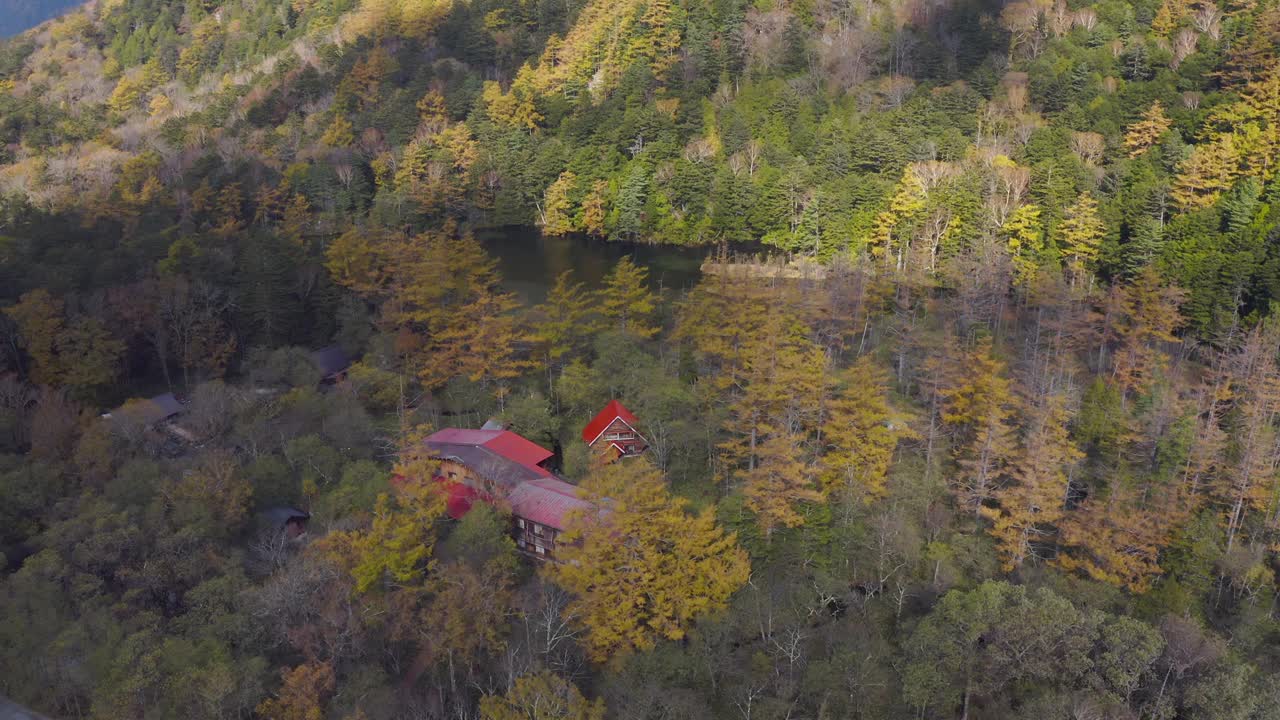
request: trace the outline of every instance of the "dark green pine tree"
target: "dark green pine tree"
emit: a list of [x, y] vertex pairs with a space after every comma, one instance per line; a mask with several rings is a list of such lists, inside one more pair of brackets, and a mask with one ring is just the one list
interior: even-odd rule
[[274, 234], [258, 234], [244, 240], [237, 268], [236, 311], [239, 316], [236, 326], [244, 328], [252, 344], [275, 346], [291, 341], [299, 320], [300, 308], [295, 291], [295, 270], [302, 260], [283, 246], [282, 240]]

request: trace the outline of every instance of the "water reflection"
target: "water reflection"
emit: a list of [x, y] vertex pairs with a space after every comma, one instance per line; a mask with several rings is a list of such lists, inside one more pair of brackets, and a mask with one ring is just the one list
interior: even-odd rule
[[558, 275], [565, 270], [572, 270], [574, 278], [590, 289], [598, 287], [617, 261], [629, 254], [635, 262], [650, 269], [650, 284], [655, 288], [683, 290], [693, 286], [701, 278], [700, 266], [711, 250], [705, 247], [692, 248], [666, 245], [608, 242], [583, 236], [544, 236], [534, 228], [513, 227], [477, 231], [475, 235], [488, 252], [496, 258], [506, 288], [515, 293], [526, 303], [535, 304], [543, 301]]

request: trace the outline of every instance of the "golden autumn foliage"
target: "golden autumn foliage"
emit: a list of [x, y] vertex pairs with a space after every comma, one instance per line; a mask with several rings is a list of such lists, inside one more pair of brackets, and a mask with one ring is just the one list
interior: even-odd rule
[[822, 486], [827, 495], [838, 493], [851, 497], [858, 497], [868, 502], [885, 496], [888, 470], [899, 441], [916, 436], [904, 416], [893, 409], [888, 400], [888, 378], [869, 356], [862, 356], [844, 375], [841, 389], [829, 403], [823, 436], [827, 446], [823, 461]]
[[357, 593], [368, 592], [378, 587], [393, 588], [420, 584], [435, 565], [432, 555], [436, 537], [436, 524], [444, 516], [446, 508], [445, 494], [428, 478], [409, 477], [396, 497], [380, 494], [369, 527], [332, 532], [316, 543], [317, 550], [335, 565], [349, 573]]
[[690, 344], [700, 363], [704, 364], [707, 378], [721, 390], [746, 382], [744, 376], [752, 349], [761, 336], [769, 311], [768, 298], [764, 288], [746, 278], [721, 276], [711, 281], [700, 283], [680, 306], [675, 331], [676, 339]]
[[1059, 526], [1059, 537], [1063, 548], [1054, 561], [1064, 569], [1082, 571], [1097, 580], [1126, 588], [1137, 593], [1145, 592], [1162, 571], [1159, 562], [1161, 549], [1167, 545], [1171, 534], [1188, 516], [1188, 499], [1181, 490], [1171, 490], [1158, 496], [1145, 497], [1138, 489], [1120, 486], [1110, 489], [1101, 497], [1090, 497], [1079, 507], [1065, 515]]
[[459, 209], [464, 205], [466, 194], [473, 186], [471, 171], [479, 156], [479, 147], [466, 124], [454, 124], [432, 133], [417, 137], [407, 145], [394, 175], [396, 188], [418, 202], [428, 212]]
[[1156, 101], [1144, 112], [1140, 120], [1129, 126], [1124, 139], [1125, 146], [1129, 151], [1129, 157], [1134, 158], [1143, 154], [1157, 143], [1171, 125], [1170, 119], [1165, 115], [1163, 107], [1160, 102]]
[[1237, 147], [1234, 136], [1228, 135], [1218, 139], [1195, 146], [1190, 156], [1180, 167], [1170, 194], [1178, 208], [1190, 210], [1205, 208], [1214, 204], [1223, 193], [1230, 189], [1239, 175], [1240, 151]]
[[381, 324], [398, 335], [398, 347], [427, 387], [438, 388], [450, 378], [461, 375], [493, 385], [498, 396], [504, 395], [506, 382], [531, 366], [526, 356], [533, 339], [515, 311], [518, 305], [513, 295], [501, 291], [495, 262], [471, 236], [458, 236], [448, 229], [407, 238], [355, 230], [340, 235], [326, 250], [326, 264], [336, 281], [368, 298], [383, 301]]
[[485, 695], [480, 702], [480, 720], [604, 720], [605, 710], [603, 701], [588, 701], [572, 683], [546, 670], [517, 678], [509, 690], [503, 695]]
[[951, 482], [952, 489], [963, 505], [976, 513], [991, 498], [1015, 451], [1012, 423], [1012, 395], [1004, 361], [995, 357], [991, 340], [983, 337], [973, 349], [964, 352], [951, 368], [952, 378], [939, 392], [943, 401], [942, 420], [958, 429], [957, 463], [960, 469]]
[[573, 215], [573, 207], [570, 195], [577, 181], [577, 177], [573, 172], [565, 170], [546, 190], [543, 199], [541, 225], [544, 233], [551, 235], [562, 235], [577, 231], [579, 229]]
[[320, 139], [321, 143], [327, 147], [340, 148], [349, 146], [354, 142], [353, 125], [343, 114], [337, 114]]
[[606, 181], [597, 181], [584, 199], [582, 205], [582, 231], [596, 237], [602, 237], [606, 235], [605, 221], [607, 216], [607, 203], [606, 199], [607, 185]]
[[70, 319], [66, 317], [64, 303], [42, 288], [23, 294], [16, 304], [4, 309], [3, 313], [16, 325], [18, 343], [31, 359], [30, 375], [35, 382], [50, 385], [66, 385], [74, 388], [85, 389], [104, 384], [116, 376], [120, 359], [125, 349], [124, 344], [115, 338], [95, 319], [88, 317]]
[[1065, 210], [1064, 218], [1057, 228], [1057, 242], [1060, 253], [1066, 259], [1066, 268], [1074, 286], [1089, 277], [1093, 269], [1093, 265], [1100, 251], [1101, 242], [1105, 233], [1105, 226], [1098, 214], [1098, 203], [1089, 192], [1084, 192], [1078, 197], [1077, 201]]
[[1045, 238], [1040, 209], [1037, 205], [1029, 204], [1019, 207], [1008, 215], [1000, 231], [1004, 234], [1014, 273], [1014, 283], [1021, 287], [1032, 287], [1040, 270]]
[[[674, 28], [677, 10], [664, 2], [653, 3], [645, 0], [591, 0], [581, 9], [574, 24], [566, 35], [548, 46], [536, 66], [530, 66], [529, 84], [537, 93], [564, 93], [569, 96], [587, 89], [598, 97], [615, 87], [629, 63], [636, 58], [646, 59], [656, 70], [670, 65], [672, 42], [678, 42], [679, 33]], [[639, 9], [652, 7], [645, 12]]]
[[1178, 309], [1185, 299], [1186, 293], [1181, 289], [1168, 285], [1152, 267], [1148, 266], [1129, 284], [1116, 288], [1109, 294], [1103, 311], [1109, 318], [1110, 330], [1116, 337], [1112, 376], [1123, 393], [1138, 393], [1144, 391], [1164, 370], [1169, 360], [1162, 345], [1176, 341], [1175, 332], [1185, 323]]
[[903, 269], [910, 245], [910, 231], [902, 226], [925, 206], [926, 190], [924, 183], [913, 166], [908, 166], [901, 178], [887, 208], [878, 215], [868, 244], [872, 256], [883, 260], [886, 265]]
[[572, 271], [566, 270], [559, 275], [548, 293], [546, 301], [535, 308], [533, 330], [534, 339], [551, 365], [583, 346], [596, 328], [592, 320], [592, 304], [582, 284], [572, 279]]
[[365, 36], [382, 37], [399, 35], [419, 39], [427, 39], [447, 15], [453, 6], [452, 0], [361, 0], [360, 5], [346, 26], [346, 31], [353, 36]]
[[183, 525], [195, 525], [210, 533], [232, 533], [246, 519], [253, 490], [251, 484], [243, 475], [234, 457], [228, 452], [215, 452], [204, 458], [200, 464], [185, 472], [163, 491], [166, 506], [174, 518]]
[[585, 626], [584, 647], [599, 662], [620, 654], [652, 648], [659, 639], [682, 639], [694, 618], [724, 607], [730, 595], [745, 583], [751, 570], [746, 553], [737, 544], [735, 536], [718, 527], [711, 506], [692, 516], [685, 511], [685, 500], [670, 494], [661, 473], [641, 457], [597, 468], [581, 486], [602, 511], [572, 519], [569, 530], [557, 540], [560, 563], [546, 567], [551, 578], [574, 595], [568, 611]]
[[1194, 210], [1211, 206], [1243, 176], [1255, 177], [1264, 182], [1275, 176], [1280, 145], [1280, 68], [1273, 67], [1241, 89], [1240, 100], [1215, 108], [1207, 120], [1203, 138], [1180, 167], [1170, 194], [1179, 209]]
[[1074, 465], [1084, 457], [1070, 438], [1067, 425], [1069, 417], [1063, 396], [1050, 396], [1039, 406], [1029, 409], [1030, 428], [1022, 448], [1009, 466], [1009, 482], [994, 493], [999, 508], [983, 508], [983, 513], [993, 521], [989, 531], [996, 539], [1003, 569], [1009, 573], [1037, 554], [1037, 547], [1050, 545], [1057, 524], [1065, 514], [1069, 477]]
[[533, 131], [544, 118], [537, 108], [537, 92], [534, 88], [531, 69], [527, 65], [521, 68], [509, 89], [505, 93], [497, 82], [489, 81], [485, 83], [482, 93], [482, 99], [486, 106], [490, 117], [498, 124]]
[[719, 445], [726, 463], [739, 472], [749, 472], [755, 468], [760, 458], [759, 446], [772, 435], [804, 433], [813, 428], [824, 389], [826, 359], [821, 349], [807, 337], [805, 324], [785, 311], [777, 310], [766, 315], [757, 335], [744, 347], [743, 366], [734, 379], [730, 404], [724, 427], [729, 437]]
[[769, 538], [777, 529], [798, 527], [804, 524], [804, 517], [799, 506], [803, 503], [815, 503], [824, 499], [816, 484], [817, 468], [804, 461], [805, 453], [798, 436], [785, 432], [772, 432], [754, 447], [754, 464], [738, 474], [743, 486], [744, 507], [756, 516], [756, 521], [765, 537]]
[[629, 257], [624, 256], [607, 275], [597, 297], [599, 310], [609, 324], [618, 330], [642, 338], [649, 338], [655, 335], [659, 328], [654, 322], [653, 314], [656, 306], [656, 297], [648, 286], [648, 269], [635, 264]]
[[334, 670], [330, 663], [307, 663], [291, 669], [282, 669], [283, 684], [273, 697], [262, 701], [256, 709], [257, 714], [267, 720], [324, 720], [324, 701], [334, 692], [336, 681]]

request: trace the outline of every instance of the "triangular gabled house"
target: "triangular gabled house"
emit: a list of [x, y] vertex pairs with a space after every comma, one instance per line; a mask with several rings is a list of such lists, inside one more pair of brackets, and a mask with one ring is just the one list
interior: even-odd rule
[[613, 399], [587, 424], [582, 433], [582, 439], [591, 447], [601, 452], [610, 452], [619, 457], [633, 456], [643, 453], [648, 446], [647, 441], [638, 429], [638, 419], [620, 401]]

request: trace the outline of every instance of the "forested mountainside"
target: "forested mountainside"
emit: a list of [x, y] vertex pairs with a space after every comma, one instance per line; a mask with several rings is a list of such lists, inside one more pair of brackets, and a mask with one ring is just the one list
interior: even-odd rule
[[[1280, 131], [1280, 8], [1274, 0], [1014, 0], [777, 0], [103, 0], [0, 45], [0, 694], [62, 718], [812, 719], [863, 718], [1259, 720], [1280, 718], [1280, 433], [1278, 154]], [[478, 502], [463, 516], [424, 439], [441, 428], [476, 428], [489, 418], [553, 452], [575, 502], [553, 564], [519, 554], [509, 506]], [[592, 286], [565, 272], [531, 303], [512, 294], [475, 232], [513, 225], [616, 241], [704, 245], [713, 256], [695, 287], [669, 287], [626, 258]], [[648, 450], [610, 464], [582, 442], [586, 423], [614, 398], [633, 410]], [[776, 251], [775, 259], [734, 257], [745, 246]]]

